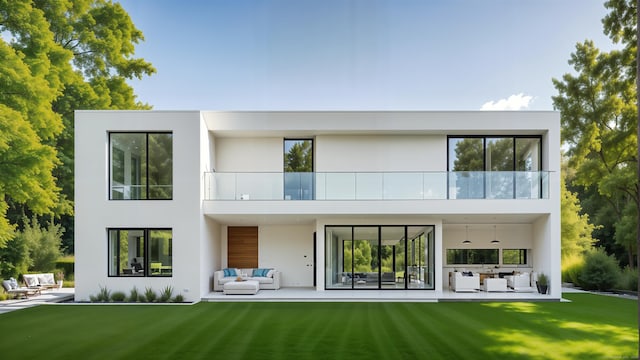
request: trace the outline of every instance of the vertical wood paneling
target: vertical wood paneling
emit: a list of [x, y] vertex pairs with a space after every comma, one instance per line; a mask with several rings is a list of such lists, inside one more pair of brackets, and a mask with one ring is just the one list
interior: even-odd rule
[[258, 268], [258, 227], [228, 227], [228, 267], [235, 268]]

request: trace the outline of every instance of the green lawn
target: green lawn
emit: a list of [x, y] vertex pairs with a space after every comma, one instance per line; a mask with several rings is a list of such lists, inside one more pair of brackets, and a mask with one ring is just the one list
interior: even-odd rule
[[191, 306], [151, 305], [93, 305], [41, 306], [0, 315], [0, 346], [3, 359], [150, 359], [338, 359], [591, 359], [636, 357], [637, 351], [637, 305], [635, 301], [589, 294], [564, 294], [572, 303], [547, 302], [525, 303], [472, 302], [438, 303], [202, 303]]

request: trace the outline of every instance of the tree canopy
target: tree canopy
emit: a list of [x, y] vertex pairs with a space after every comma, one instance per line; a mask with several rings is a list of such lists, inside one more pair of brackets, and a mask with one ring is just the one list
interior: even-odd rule
[[63, 218], [67, 236], [72, 236], [73, 164], [73, 123], [74, 109], [146, 109], [150, 106], [138, 102], [127, 80], [153, 74], [155, 70], [152, 65], [143, 59], [134, 57], [135, 45], [144, 39], [120, 4], [104, 0], [46, 0], [22, 1], [0, 0], [0, 57], [3, 65], [0, 69], [0, 248], [14, 236], [16, 227], [25, 214], [49, 215]]
[[561, 112], [562, 140], [568, 147], [569, 166], [576, 171], [572, 180], [573, 184], [588, 189], [596, 189], [601, 205], [611, 210], [616, 215], [614, 241], [627, 251], [629, 264], [633, 264], [637, 232], [637, 214], [640, 203], [637, 184], [637, 106], [636, 102], [635, 45], [635, 35], [630, 33], [631, 29], [635, 32], [635, 5], [633, 1], [613, 0], [604, 5], [612, 11], [603, 21], [604, 31], [615, 42], [622, 42], [624, 46], [620, 49], [602, 53], [590, 39], [577, 44], [575, 52], [571, 54], [569, 62], [576, 73], [564, 74], [561, 80], [552, 79], [559, 95], [553, 97], [554, 106]]

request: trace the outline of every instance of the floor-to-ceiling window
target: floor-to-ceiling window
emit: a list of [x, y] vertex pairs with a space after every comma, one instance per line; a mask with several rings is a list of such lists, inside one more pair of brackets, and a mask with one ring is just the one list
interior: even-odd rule
[[314, 200], [313, 151], [313, 140], [309, 139], [284, 139], [284, 195], [286, 200]]
[[536, 198], [540, 196], [541, 170], [541, 136], [449, 136], [448, 144], [449, 198], [464, 199], [486, 198], [495, 199], [526, 198]]
[[325, 226], [325, 252], [326, 256], [325, 281], [325, 288], [330, 289], [434, 289], [434, 226], [430, 225], [418, 226], [378, 226], [365, 225], [361, 226]]

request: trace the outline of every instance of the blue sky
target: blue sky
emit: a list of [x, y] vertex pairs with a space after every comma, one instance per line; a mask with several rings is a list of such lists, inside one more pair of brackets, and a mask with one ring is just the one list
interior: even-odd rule
[[128, 0], [120, 1], [146, 39], [138, 45], [136, 55], [154, 64], [159, 73], [131, 82], [139, 99], [161, 110], [474, 110], [484, 107], [538, 110], [552, 110], [551, 96], [558, 94], [550, 81], [572, 70], [567, 62], [577, 43], [591, 38], [603, 50], [611, 50], [612, 44], [602, 33], [601, 19], [607, 13], [602, 1], [588, 0], [386, 0], [210, 0], [206, 1], [152, 0]]

